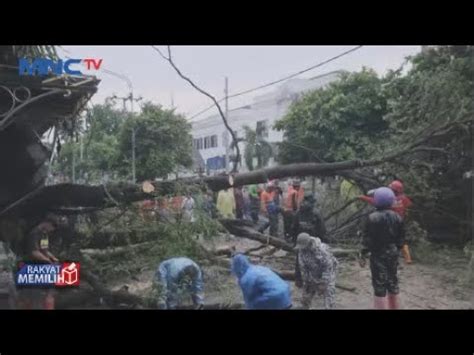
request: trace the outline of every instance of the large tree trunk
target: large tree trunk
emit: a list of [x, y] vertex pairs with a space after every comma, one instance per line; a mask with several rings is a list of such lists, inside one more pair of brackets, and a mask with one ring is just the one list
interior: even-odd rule
[[[290, 252], [294, 252], [294, 248], [292, 245], [281, 239], [265, 235], [256, 231], [253, 226], [252, 222], [230, 219], [220, 219], [221, 224], [232, 234], [238, 237], [241, 237], [257, 241], [263, 244], [268, 244], [286, 251]], [[340, 257], [352, 255], [356, 255], [359, 251], [355, 249], [345, 249], [333, 248], [331, 250], [334, 255]]]
[[332, 163], [299, 163], [272, 167], [234, 175], [232, 185], [228, 176], [215, 176], [199, 178], [189, 178], [172, 181], [165, 181], [151, 182], [156, 190], [151, 194], [144, 193], [140, 184], [119, 183], [106, 185], [94, 186], [71, 184], [60, 184], [43, 187], [18, 203], [9, 206], [0, 212], [0, 216], [7, 214], [17, 214], [26, 215], [38, 213], [37, 211], [56, 209], [64, 207], [109, 207], [114, 205], [143, 200], [152, 196], [174, 194], [178, 186], [201, 186], [205, 184], [212, 190], [216, 191], [235, 186], [264, 183], [271, 179], [276, 179], [294, 176], [320, 176], [331, 175], [366, 166], [378, 165], [387, 160], [391, 159], [394, 155], [383, 159], [364, 161], [357, 160]]
[[124, 246], [118, 247], [112, 247], [104, 249], [81, 249], [81, 253], [90, 257], [95, 258], [103, 258], [107, 259], [114, 258], [127, 255], [132, 253], [147, 249], [156, 244], [156, 241], [147, 242], [143, 243]]

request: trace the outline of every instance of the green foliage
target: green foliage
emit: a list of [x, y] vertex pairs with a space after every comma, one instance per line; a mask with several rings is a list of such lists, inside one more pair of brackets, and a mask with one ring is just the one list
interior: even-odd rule
[[78, 138], [74, 139], [69, 138], [63, 145], [54, 170], [62, 172], [68, 176], [72, 176], [73, 156], [75, 154], [76, 170], [76, 176], [79, 178], [84, 177], [87, 182], [93, 182], [100, 181], [104, 174], [114, 175], [118, 175], [118, 170], [120, 153], [117, 136], [121, 127], [127, 118], [122, 112], [115, 109], [108, 103], [101, 105], [95, 105], [87, 112], [85, 120], [86, 127], [82, 137], [83, 149], [83, 157], [81, 161], [80, 156], [80, 143]]
[[366, 158], [371, 156], [376, 150], [377, 143], [383, 141], [388, 124], [383, 118], [387, 111], [386, 101], [382, 88], [383, 80], [372, 70], [364, 68], [360, 73], [344, 73], [339, 81], [331, 83], [328, 87], [310, 92], [292, 106], [288, 114], [281, 120], [276, 123], [275, 128], [285, 132], [285, 142], [281, 144], [279, 160], [285, 163], [307, 161], [314, 161], [314, 155], [326, 161], [337, 161], [355, 158]]
[[261, 134], [263, 132], [258, 132], [254, 130], [247, 126], [243, 127], [245, 134], [244, 140], [246, 143], [244, 154], [244, 159], [248, 169], [251, 171], [255, 169], [254, 164], [254, 159], [257, 158], [257, 164], [256, 168], [260, 169], [266, 166], [273, 154], [273, 150], [271, 144], [264, 139]]
[[171, 110], [165, 110], [160, 107], [148, 103], [144, 105], [142, 113], [133, 117], [113, 108], [109, 101], [102, 105], [95, 105], [87, 113], [85, 121], [85, 131], [76, 133], [82, 134], [83, 150], [83, 158], [80, 160], [80, 145], [79, 138], [72, 139], [68, 138], [63, 145], [57, 162], [54, 167], [54, 171], [63, 173], [72, 177], [73, 155], [75, 155], [76, 178], [84, 177], [85, 182], [99, 182], [105, 174], [114, 179], [131, 179], [132, 129], [136, 130], [136, 167], [138, 180], [152, 179], [165, 176], [174, 171], [179, 166], [189, 167], [192, 163], [192, 154], [190, 130], [190, 126], [183, 117], [176, 114]]
[[[174, 110], [167, 110], [147, 102], [143, 108], [143, 112], [138, 116], [126, 121], [120, 130], [119, 137], [120, 162], [123, 167], [129, 166], [129, 162], [131, 158], [132, 144], [131, 138], [133, 129], [136, 133], [136, 142], [137, 180], [153, 179], [157, 177], [165, 177], [179, 166], [188, 167], [192, 165], [192, 139], [190, 133], [191, 126], [183, 117], [174, 113]], [[127, 172], [131, 169], [125, 168]]]
[[[339, 81], [331, 83], [328, 87], [310, 92], [292, 106], [288, 114], [276, 124], [276, 128], [284, 131], [285, 141], [281, 144], [279, 160], [285, 163], [323, 160], [336, 161], [351, 159], [370, 159], [381, 158], [389, 152], [407, 150], [406, 154], [395, 161], [381, 166], [387, 179], [400, 178], [405, 182], [407, 193], [414, 198], [417, 217], [423, 216], [425, 227], [435, 228], [440, 225], [462, 225], [469, 220], [466, 213], [472, 203], [470, 198], [469, 179], [463, 179], [463, 175], [472, 169], [472, 123], [463, 122], [474, 117], [474, 46], [445, 46], [438, 49], [421, 53], [407, 60], [411, 68], [405, 73], [401, 70], [391, 71], [383, 78], [378, 77], [372, 70], [364, 69], [360, 72], [343, 74]], [[410, 145], [421, 137], [427, 139], [422, 145], [429, 150], [410, 152]]]
[[472, 124], [461, 122], [474, 116], [474, 46], [457, 47], [447, 46], [420, 54], [410, 59], [413, 66], [405, 76], [400, 73], [393, 74], [385, 89], [389, 111], [385, 118], [390, 125], [390, 141], [393, 146], [401, 147], [405, 146], [421, 135], [431, 132], [435, 129], [454, 122], [459, 122], [443, 132], [432, 137], [425, 145], [434, 148], [442, 149], [442, 152], [424, 152], [401, 158], [403, 163], [396, 166], [392, 164], [387, 168], [404, 178], [410, 192], [419, 196], [417, 202], [424, 205], [425, 212], [429, 211], [434, 216], [427, 220], [433, 224], [450, 222], [452, 225], [466, 219], [466, 211], [472, 202], [469, 196], [469, 181], [463, 178], [463, 174], [472, 169]]
[[[106, 230], [112, 235], [114, 230], [119, 231], [120, 235], [128, 234], [123, 231], [130, 231], [130, 238], [129, 243], [133, 244], [145, 242], [153, 242], [148, 248], [135, 251], [131, 251], [125, 259], [122, 255], [118, 258], [96, 259], [97, 264], [96, 271], [100, 277], [112, 280], [136, 275], [145, 270], [154, 270], [161, 261], [174, 257], [185, 256], [195, 260], [199, 260], [205, 257], [197, 242], [196, 236], [207, 238], [217, 237], [219, 226], [217, 221], [201, 216], [197, 217], [197, 223], [165, 223], [158, 221], [143, 223], [141, 216], [131, 209], [126, 215], [110, 224]], [[121, 240], [122, 245], [127, 241]], [[101, 219], [108, 219], [104, 215]], [[89, 238], [96, 238], [92, 234]]]

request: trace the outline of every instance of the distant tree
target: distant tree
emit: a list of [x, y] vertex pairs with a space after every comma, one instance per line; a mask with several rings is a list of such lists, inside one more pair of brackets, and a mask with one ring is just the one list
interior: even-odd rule
[[[313, 161], [317, 158], [327, 161], [338, 161], [352, 159], [378, 158], [395, 151], [406, 151], [403, 155], [381, 166], [387, 182], [395, 177], [403, 180], [408, 194], [412, 196], [423, 221], [432, 228], [458, 225], [461, 232], [451, 234], [452, 239], [472, 234], [472, 222], [468, 211], [472, 210], [472, 179], [464, 178], [472, 168], [472, 141], [474, 113], [474, 46], [442, 46], [435, 49], [430, 49], [407, 59], [410, 69], [390, 71], [381, 79], [374, 71], [365, 69], [360, 72], [344, 74], [339, 81], [332, 83], [326, 87], [309, 93], [292, 105], [287, 115], [276, 124], [276, 129], [283, 130], [285, 138], [280, 147], [280, 159], [283, 163]], [[417, 149], [410, 151], [413, 142], [419, 142], [422, 137], [423, 143], [417, 143]]]
[[[248, 126], [244, 126], [244, 138], [242, 139], [246, 144], [244, 152], [244, 159], [248, 169], [251, 171], [256, 168], [259, 169], [265, 167], [268, 163], [273, 154], [273, 150], [271, 144], [263, 138], [262, 129], [253, 130]], [[254, 162], [255, 157], [257, 160], [257, 164], [255, 168]]]
[[310, 92], [304, 96], [290, 107], [289, 113], [275, 124], [275, 129], [284, 131], [285, 141], [280, 145], [279, 154], [279, 161], [285, 163], [309, 161], [314, 161], [314, 155], [326, 161], [337, 161], [355, 158], [369, 158], [378, 150], [377, 143], [383, 141], [386, 137], [388, 123], [384, 120], [384, 116], [387, 112], [387, 104], [382, 89], [383, 82], [373, 70], [363, 68], [362, 72], [352, 73], [343, 73], [340, 80], [332, 83], [327, 87]]
[[[75, 154], [75, 163], [76, 175], [79, 179], [87, 174], [88, 180], [93, 181], [100, 181], [103, 175], [118, 175], [119, 157], [118, 135], [121, 127], [127, 118], [122, 111], [114, 109], [110, 102], [102, 105], [94, 105], [91, 109], [87, 111], [85, 119], [85, 132], [77, 131], [75, 136], [71, 137], [66, 137], [66, 143], [63, 144], [56, 166], [54, 170], [60, 171], [68, 176], [72, 176], [73, 154]], [[82, 135], [83, 153], [83, 160], [80, 159], [80, 135]]]
[[126, 121], [121, 127], [119, 135], [119, 162], [122, 168], [121, 172], [122, 176], [126, 175], [130, 176], [130, 170], [132, 146], [131, 138], [133, 129], [136, 133], [136, 172], [137, 180], [153, 179], [157, 177], [165, 177], [179, 166], [188, 167], [192, 166], [192, 138], [190, 133], [191, 125], [186, 121], [184, 117], [175, 113], [174, 110], [167, 110], [158, 105], [146, 103], [143, 107], [140, 115]]

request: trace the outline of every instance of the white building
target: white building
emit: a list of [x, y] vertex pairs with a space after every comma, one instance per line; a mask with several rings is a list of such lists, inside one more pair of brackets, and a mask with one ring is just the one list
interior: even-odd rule
[[[228, 122], [232, 129], [237, 132], [237, 137], [244, 137], [243, 127], [247, 126], [255, 130], [259, 126], [264, 130], [263, 136], [270, 144], [283, 141], [283, 132], [279, 132], [273, 129], [274, 123], [286, 114], [291, 104], [300, 97], [303, 93], [323, 87], [329, 83], [338, 79], [341, 72], [335, 71], [308, 79], [293, 79], [285, 82], [275, 90], [267, 94], [255, 97], [252, 104], [229, 110]], [[192, 123], [193, 146], [200, 154], [206, 166], [206, 173], [211, 175], [230, 169], [228, 155], [233, 152], [228, 148], [232, 138], [224, 125], [220, 115], [217, 114]], [[242, 156], [246, 144], [241, 142], [239, 145]], [[243, 162], [238, 171], [246, 171], [247, 168]], [[273, 158], [268, 165], [274, 164]]]

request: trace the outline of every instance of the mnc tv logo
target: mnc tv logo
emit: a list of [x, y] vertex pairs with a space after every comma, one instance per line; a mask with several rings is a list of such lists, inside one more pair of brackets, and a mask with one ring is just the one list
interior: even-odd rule
[[19, 269], [16, 275], [16, 286], [54, 286], [59, 287], [78, 286], [80, 278], [80, 263], [70, 262], [72, 263], [65, 262], [60, 264], [28, 264], [24, 263], [19, 266]]
[[93, 70], [91, 69], [99, 70], [102, 64], [103, 59], [92, 59], [94, 58], [59, 60], [55, 61], [47, 58], [36, 58], [32, 60], [25, 58], [19, 58], [19, 75], [28, 75], [32, 76], [37, 75], [42, 76], [46, 76], [52, 73], [56, 75], [61, 75], [64, 73], [70, 75], [83, 75], [79, 67], [82, 66], [88, 70]]

